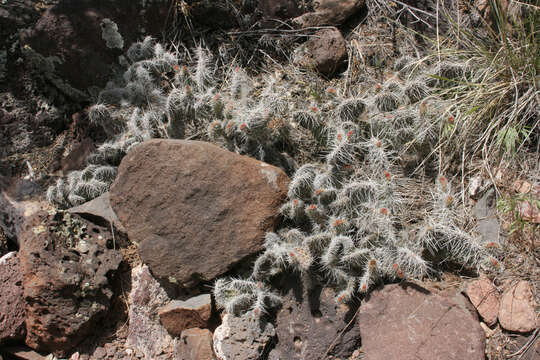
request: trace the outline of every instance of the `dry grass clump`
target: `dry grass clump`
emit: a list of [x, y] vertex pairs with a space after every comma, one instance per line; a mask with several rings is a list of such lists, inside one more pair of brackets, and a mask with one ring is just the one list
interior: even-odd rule
[[481, 36], [476, 32], [456, 26], [451, 28], [451, 32], [447, 37], [440, 36], [436, 45], [439, 50], [422, 60], [433, 63], [431, 76], [435, 81], [441, 97], [450, 100], [444, 116], [453, 116], [456, 120], [444, 129], [445, 136], [441, 144], [441, 154], [465, 153], [468, 158], [481, 154], [488, 163], [503, 156], [513, 155], [518, 151], [527, 147], [538, 152], [540, 100], [540, 7], [530, 4], [512, 2], [510, 9], [504, 12], [497, 0], [490, 3], [495, 21], [494, 25], [487, 28], [487, 36]]

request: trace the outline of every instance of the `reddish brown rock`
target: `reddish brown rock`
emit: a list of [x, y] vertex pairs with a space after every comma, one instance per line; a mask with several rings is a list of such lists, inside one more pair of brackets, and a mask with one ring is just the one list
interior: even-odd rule
[[235, 264], [261, 250], [265, 233], [274, 229], [278, 219], [277, 215], [279, 207], [286, 196], [288, 179], [282, 170], [248, 157], [235, 154], [209, 143], [179, 140], [151, 140], [137, 146], [122, 160], [117, 177], [110, 190], [111, 206], [126, 229], [130, 239], [138, 244], [142, 261], [147, 264], [155, 277], [185, 286], [192, 286], [203, 280], [209, 281], [231, 269]]
[[402, 285], [395, 284], [373, 291], [364, 301], [360, 308], [358, 323], [361, 331], [364, 360], [386, 360], [390, 359], [411, 360], [424, 360], [433, 359], [446, 360], [457, 359], [480, 360], [485, 359], [485, 335], [476, 317], [465, 306], [465, 299], [460, 295], [453, 298], [440, 296], [414, 284], [406, 283]]
[[470, 282], [464, 292], [475, 307], [482, 318], [487, 325], [492, 326], [496, 324], [499, 307], [499, 293], [495, 287], [488, 278], [482, 277], [480, 279]]
[[23, 273], [20, 264], [19, 258], [16, 252], [10, 252], [0, 258], [0, 344], [6, 341], [13, 340], [20, 340], [24, 338], [25, 326], [24, 322], [25, 318], [25, 303], [23, 293]]
[[183, 331], [181, 335], [177, 350], [177, 360], [215, 360], [216, 358], [212, 348], [213, 336], [211, 332], [207, 329], [192, 328]]
[[330, 25], [337, 26], [342, 24], [349, 18], [358, 12], [365, 4], [365, 0], [318, 0], [315, 11], [304, 14], [294, 19], [293, 18], [293, 23], [303, 28], [308, 27], [315, 27], [325, 25]]
[[346, 66], [347, 52], [346, 43], [340, 31], [336, 28], [328, 28], [317, 31], [304, 45], [300, 47], [295, 60], [296, 64], [304, 67], [313, 69], [326, 76], [331, 76]]
[[10, 347], [0, 349], [7, 355], [9, 354], [11, 356], [10, 359], [27, 360], [49, 360], [51, 357], [45, 357], [34, 351], [26, 347], [20, 346], [14, 346]]
[[499, 321], [502, 327], [506, 330], [525, 333], [534, 330], [536, 327], [537, 320], [535, 310], [535, 301], [530, 284], [526, 281], [519, 281], [518, 283], [508, 287], [504, 292], [501, 299], [498, 315]]
[[519, 203], [518, 208], [519, 213], [520, 211], [520, 215], [524, 221], [527, 221], [533, 223], [540, 224], [540, 210], [538, 207], [537, 202], [531, 201], [524, 201]]
[[40, 211], [27, 220], [21, 233], [21, 246], [19, 254], [24, 274], [24, 295], [26, 303], [26, 344], [35, 350], [55, 354], [63, 357], [76, 345], [95, 330], [94, 325], [107, 314], [113, 293], [108, 279], [118, 267], [122, 259], [121, 253], [107, 248], [107, 244], [112, 242], [112, 236], [107, 228], [99, 227], [71, 214], [62, 212], [54, 213]]
[[172, 301], [164, 307], [160, 309], [158, 313], [160, 318], [161, 323], [172, 336], [180, 336], [185, 329], [196, 328], [206, 328], [212, 312], [211, 297], [209, 294], [204, 294], [189, 299], [185, 301], [175, 300]]

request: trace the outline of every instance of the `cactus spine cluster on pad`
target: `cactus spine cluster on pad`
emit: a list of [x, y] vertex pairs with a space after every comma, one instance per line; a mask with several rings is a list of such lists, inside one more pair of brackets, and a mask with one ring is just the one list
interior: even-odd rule
[[[363, 98], [338, 99], [332, 91], [331, 106], [316, 104], [294, 111], [291, 116], [292, 122], [309, 131], [317, 143], [327, 148], [322, 163], [302, 165], [296, 172], [290, 182], [287, 202], [280, 208], [288, 226], [275, 233], [268, 233], [264, 244], [265, 250], [255, 262], [249, 281], [266, 283], [281, 272], [298, 271], [307, 279], [315, 273], [324, 278], [337, 290], [336, 302], [349, 302], [379, 282], [403, 279], [420, 279], [434, 273], [441, 262], [452, 261], [468, 267], [496, 267], [497, 246], [493, 246], [461, 228], [457, 211], [458, 201], [447, 178], [441, 175], [433, 186], [432, 200], [425, 215], [413, 223], [404, 221], [409, 210], [403, 188], [407, 183], [397, 163], [400, 152], [406, 147], [419, 152], [434, 148], [438, 139], [436, 131], [439, 121], [433, 109], [426, 110], [430, 90], [426, 83], [421, 78], [404, 81], [390, 80], [386, 84], [376, 86], [372, 94]], [[409, 67], [401, 64], [399, 70]]]
[[[149, 138], [184, 138], [189, 131], [206, 129], [206, 137], [229, 149], [279, 166], [294, 174], [290, 183], [287, 202], [280, 208], [286, 227], [266, 236], [263, 253], [255, 262], [251, 276], [246, 279], [222, 279], [217, 282], [214, 289], [218, 306], [233, 314], [251, 312], [259, 317], [279, 305], [279, 299], [267, 285], [273, 277], [285, 271], [298, 271], [306, 281], [315, 274], [324, 278], [338, 291], [337, 302], [348, 302], [381, 281], [423, 277], [432, 273], [440, 261], [451, 261], [472, 267], [499, 267], [495, 256], [499, 249], [464, 230], [458, 216], [459, 197], [453, 192], [450, 181], [442, 175], [433, 183], [432, 200], [424, 214], [408, 222], [407, 180], [400, 165], [401, 155], [411, 152], [418, 153], [422, 159], [436, 148], [443, 128], [444, 102], [431, 94], [431, 87], [443, 81], [429, 82], [405, 57], [396, 66], [396, 76], [382, 83], [345, 95], [332, 87], [312, 99], [294, 99], [286, 89], [290, 84], [279, 71], [254, 81], [244, 69], [232, 66], [219, 82], [210, 52], [201, 47], [194, 50], [194, 61], [186, 61], [177, 53], [168, 52], [149, 37], [127, 49], [125, 61], [129, 65], [119, 83], [107, 86], [98, 96], [98, 102], [87, 111], [90, 121], [101, 126], [109, 137], [87, 160], [89, 166], [62, 179], [46, 193], [49, 200], [62, 207], [78, 205], [104, 193], [113, 181], [121, 159], [135, 145]], [[297, 168], [284, 153], [307, 141], [318, 149], [309, 155], [312, 161]], [[462, 77], [466, 70], [447, 63], [435, 69], [447, 79]]]
[[[109, 140], [88, 158], [89, 169], [96, 164], [117, 167], [122, 157], [135, 145], [150, 138], [184, 138], [188, 128], [208, 128], [208, 137], [226, 146], [229, 150], [249, 155], [280, 166], [292, 171], [294, 167], [276, 148], [275, 143], [289, 143], [289, 131], [286, 119], [288, 103], [278, 96], [282, 92], [274, 77], [269, 77], [264, 91], [266, 100], [255, 101], [249, 95], [252, 81], [243, 69], [238, 68], [231, 77], [230, 81], [224, 83], [220, 89], [214, 75], [216, 70], [210, 52], [200, 46], [194, 50], [194, 61], [187, 65], [181, 65], [189, 62], [177, 52], [170, 52], [150, 37], [130, 46], [123, 61], [128, 66], [121, 80], [109, 83], [98, 95], [98, 102], [87, 110], [90, 122], [103, 128]], [[112, 180], [100, 181], [86, 191], [76, 190], [74, 182], [85, 184], [79, 172], [74, 172], [66, 179], [60, 179], [56, 185], [51, 187], [48, 199], [59, 207], [70, 207], [92, 199], [107, 190]]]
[[163, 83], [174, 76], [175, 69], [178, 65], [178, 56], [166, 50], [149, 37], [140, 42], [133, 44], [127, 51], [127, 61], [129, 65], [122, 79], [115, 84], [111, 83], [98, 94], [98, 103], [89, 108], [88, 115], [90, 122], [102, 127], [110, 140], [99, 147], [87, 160], [88, 166], [83, 170], [70, 173], [66, 179], [59, 179], [56, 185], [49, 188], [47, 198], [61, 208], [78, 205], [94, 198], [107, 191], [116, 174], [116, 168], [125, 154], [135, 145], [147, 139], [166, 136], [170, 133], [183, 136], [182, 127], [173, 121], [175, 131], [167, 131], [166, 120], [174, 114], [166, 111], [167, 98], [164, 94], [171, 89], [164, 88]]

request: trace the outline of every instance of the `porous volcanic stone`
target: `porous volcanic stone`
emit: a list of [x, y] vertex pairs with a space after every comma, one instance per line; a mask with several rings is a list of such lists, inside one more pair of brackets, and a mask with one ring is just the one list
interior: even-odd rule
[[19, 258], [16, 252], [10, 252], [0, 258], [0, 344], [7, 340], [22, 340], [25, 330], [25, 303], [23, 293], [23, 273], [20, 264]]
[[375, 290], [361, 303], [358, 322], [362, 338], [362, 348], [364, 352], [363, 360], [386, 360], [390, 359], [411, 360], [429, 360], [433, 359], [446, 360], [458, 359], [479, 360], [485, 359], [485, 335], [476, 317], [465, 306], [466, 299], [460, 295], [453, 298], [440, 296], [416, 285], [408, 283], [388, 285], [381, 289]]
[[24, 295], [26, 303], [26, 344], [37, 351], [52, 353], [62, 358], [76, 345], [95, 330], [94, 325], [107, 314], [113, 293], [108, 277], [117, 269], [122, 259], [121, 253], [107, 248], [106, 244], [112, 241], [112, 236], [107, 228], [99, 227], [71, 214], [62, 212], [54, 213], [40, 211], [27, 220], [21, 233], [21, 246], [19, 254], [24, 274]]
[[536, 328], [536, 322], [535, 301], [530, 284], [526, 281], [522, 280], [506, 289], [503, 294], [501, 300], [498, 315], [499, 321], [502, 327], [506, 330], [525, 333], [531, 331]]
[[499, 293], [495, 287], [488, 278], [484, 277], [473, 281], [468, 284], [466, 289], [464, 292], [475, 307], [482, 318], [487, 325], [491, 326], [495, 324], [497, 320], [497, 316], [499, 309]]
[[158, 139], [148, 141], [134, 147], [121, 162], [118, 177], [111, 187], [111, 206], [128, 232], [129, 238], [138, 244], [142, 261], [148, 265], [153, 275], [160, 280], [166, 279], [186, 287], [194, 286], [201, 280], [211, 280], [229, 270], [237, 263], [261, 250], [265, 233], [274, 229], [278, 219], [278, 210], [287, 193], [288, 178], [282, 170], [259, 161], [224, 150], [213, 144], [195, 141]]
[[296, 55], [295, 63], [300, 66], [313, 69], [326, 76], [331, 76], [344, 67], [347, 59], [347, 50], [345, 41], [340, 31], [336, 28], [326, 28], [316, 32], [313, 37], [300, 47]]
[[210, 294], [204, 294], [189, 299], [185, 301], [174, 300], [159, 310], [160, 321], [170, 334], [176, 336], [180, 336], [185, 329], [196, 328], [206, 328], [211, 315], [212, 308], [211, 305], [211, 298]]
[[277, 343], [274, 349], [269, 353], [269, 359], [273, 360], [284, 359], [298, 360], [305, 359], [310, 359], [314, 360], [331, 358], [348, 359], [361, 344], [360, 331], [356, 321], [352, 319], [357, 309], [344, 304], [338, 305], [335, 300], [336, 294], [331, 288], [322, 288], [321, 284], [313, 286], [309, 292], [298, 277], [292, 276], [286, 276], [275, 286], [283, 290], [282, 306], [276, 317], [276, 327]]

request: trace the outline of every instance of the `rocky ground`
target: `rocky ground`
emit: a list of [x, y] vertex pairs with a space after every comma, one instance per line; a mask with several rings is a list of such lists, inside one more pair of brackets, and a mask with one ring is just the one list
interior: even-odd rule
[[[393, 86], [409, 86], [398, 63], [403, 56], [429, 57], [429, 40], [452, 28], [453, 23], [438, 14], [438, 1], [224, 1], [48, 1], [0, 0], [0, 321], [0, 359], [490, 359], [540, 359], [540, 204], [537, 121], [531, 131], [532, 139], [514, 158], [504, 157], [491, 163], [477, 153], [464, 154], [445, 156], [442, 141], [418, 145], [404, 140], [391, 172], [381, 172], [382, 179], [396, 178], [400, 198], [408, 210], [398, 229], [412, 229], [426, 209], [436, 182], [445, 186], [441, 172], [458, 184], [456, 219], [495, 250], [489, 266], [472, 266], [430, 258], [434, 271], [420, 275], [404, 274], [396, 263], [394, 278], [374, 282], [343, 302], [341, 290], [320, 274], [327, 270], [302, 267], [303, 248], [287, 247], [287, 271], [273, 274], [250, 290], [250, 311], [236, 312], [233, 305], [224, 306], [212, 291], [220, 278], [246, 279], [268, 249], [268, 231], [287, 237], [285, 230], [294, 222], [295, 190], [301, 166], [325, 159], [331, 165], [329, 152], [314, 129], [288, 117], [300, 104], [311, 108], [311, 114], [348, 114], [338, 100], [344, 93], [366, 102], [364, 117], [390, 120], [411, 109], [422, 118], [435, 119], [440, 109], [428, 100], [397, 104], [376, 102]], [[252, 85], [246, 107], [265, 96], [266, 82], [273, 81], [275, 102], [260, 102], [267, 107], [286, 102], [268, 126], [271, 136], [260, 136], [254, 150], [238, 139], [227, 135], [228, 127], [214, 137], [211, 130], [222, 125], [214, 119], [198, 118], [174, 128], [172, 120], [136, 145], [122, 148], [107, 189], [91, 200], [66, 196], [63, 204], [48, 202], [46, 190], [88, 166], [93, 156], [130, 141], [130, 130], [112, 134], [110, 124], [91, 120], [92, 105], [102, 101], [104, 88], [111, 95], [124, 75], [127, 48], [151, 34], [187, 64], [195, 63], [192, 49], [203, 44], [214, 60], [219, 89], [234, 88], [235, 75], [244, 70]], [[482, 33], [494, 16], [486, 2], [444, 1], [444, 8], [458, 15], [463, 25]], [[158, 75], [161, 93], [174, 92], [176, 79], [189, 70], [178, 64]], [[115, 21], [124, 45], [112, 48], [104, 39], [103, 18]], [[329, 133], [349, 139], [355, 131], [336, 127], [323, 118]], [[344, 176], [359, 176], [367, 168], [344, 162]], [[203, 97], [205, 91], [193, 84], [184, 87], [185, 93]], [[441, 133], [454, 125], [454, 118], [444, 115]], [[394, 145], [409, 134], [399, 133], [391, 138]], [[240, 134], [250, 123], [235, 124]], [[122, 119], [129, 116], [111, 105]], [[269, 304], [279, 295], [280, 306]], [[292, 204], [293, 210], [284, 211], [283, 204]], [[384, 128], [378, 136], [390, 136]]]

